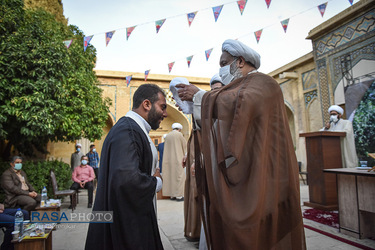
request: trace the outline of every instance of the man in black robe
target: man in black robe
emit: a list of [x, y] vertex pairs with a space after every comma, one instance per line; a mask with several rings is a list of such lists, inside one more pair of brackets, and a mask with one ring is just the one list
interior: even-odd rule
[[167, 116], [165, 94], [158, 86], [151, 84], [144, 84], [138, 88], [133, 97], [133, 108], [115, 124], [106, 137], [102, 150], [97, 191], [93, 211], [113, 211], [113, 223], [91, 223], [89, 226], [85, 250], [100, 249], [163, 249], [156, 218], [156, 211], [153, 204], [155, 193], [161, 189], [162, 184], [160, 178], [151, 176], [155, 172], [157, 161], [157, 151], [147, 133], [152, 129], [157, 129], [163, 119]]

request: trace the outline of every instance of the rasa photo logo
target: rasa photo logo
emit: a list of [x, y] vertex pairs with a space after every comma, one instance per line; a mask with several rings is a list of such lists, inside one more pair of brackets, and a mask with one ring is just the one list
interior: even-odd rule
[[45, 212], [31, 211], [30, 221], [33, 223], [113, 223], [113, 211], [94, 211], [87, 213], [68, 213], [56, 211], [43, 211]]

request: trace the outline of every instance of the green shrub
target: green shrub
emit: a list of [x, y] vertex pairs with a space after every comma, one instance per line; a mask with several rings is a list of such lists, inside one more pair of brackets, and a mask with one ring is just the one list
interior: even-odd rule
[[[71, 170], [69, 164], [56, 160], [51, 161], [24, 161], [23, 163], [22, 170], [26, 173], [29, 183], [35, 188], [37, 193], [41, 193], [44, 186], [46, 186], [49, 198], [53, 198], [52, 185], [50, 178], [50, 170], [53, 170], [56, 176], [57, 183], [60, 190], [69, 189], [72, 183], [71, 176]], [[0, 162], [0, 170], [1, 174], [10, 166], [8, 162]], [[4, 193], [1, 188], [0, 197], [0, 203], [4, 202]]]
[[368, 161], [368, 166], [371, 167], [375, 166], [375, 160], [368, 156], [368, 153], [375, 153], [375, 83], [374, 81], [362, 99], [356, 111], [353, 122], [353, 127], [355, 134], [355, 139], [356, 149], [359, 160]]

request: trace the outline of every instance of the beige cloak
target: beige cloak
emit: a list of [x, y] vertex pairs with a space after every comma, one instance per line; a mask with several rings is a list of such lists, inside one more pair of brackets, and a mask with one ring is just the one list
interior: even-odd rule
[[[346, 136], [345, 137], [341, 137], [340, 141], [341, 147], [341, 152], [342, 158], [343, 168], [353, 168], [358, 167], [358, 158], [356, 152], [354, 136], [353, 128], [352, 123], [348, 120], [341, 119], [335, 124], [332, 122], [330, 125], [330, 129], [329, 129], [325, 131], [346, 132]], [[320, 130], [324, 130], [324, 127], [323, 129]]]
[[260, 73], [252, 73], [233, 82], [222, 88], [208, 92], [204, 95], [202, 103], [202, 148], [207, 188], [206, 200], [205, 221], [208, 231], [206, 235], [208, 247], [212, 249], [255, 249], [260, 250], [272, 249], [293, 250], [306, 248], [300, 202], [298, 172], [297, 162], [292, 141], [282, 92], [277, 82], [267, 75]]
[[163, 186], [162, 190], [164, 196], [177, 197], [184, 197], [184, 188], [186, 176], [185, 174], [185, 170], [182, 166], [182, 160], [186, 153], [186, 141], [181, 132], [173, 130], [166, 136], [164, 145], [163, 164], [162, 162], [163, 170], [162, 174], [163, 180]]

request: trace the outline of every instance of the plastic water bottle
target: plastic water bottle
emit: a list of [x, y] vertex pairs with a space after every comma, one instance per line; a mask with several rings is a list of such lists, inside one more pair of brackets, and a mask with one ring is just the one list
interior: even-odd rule
[[14, 229], [15, 231], [19, 231], [19, 236], [20, 238], [23, 234], [23, 226], [24, 216], [20, 208], [18, 208], [16, 213], [15, 216], [15, 224]]
[[42, 190], [41, 197], [41, 207], [45, 207], [46, 206], [48, 197], [47, 196], [47, 190], [45, 186], [44, 187]]

